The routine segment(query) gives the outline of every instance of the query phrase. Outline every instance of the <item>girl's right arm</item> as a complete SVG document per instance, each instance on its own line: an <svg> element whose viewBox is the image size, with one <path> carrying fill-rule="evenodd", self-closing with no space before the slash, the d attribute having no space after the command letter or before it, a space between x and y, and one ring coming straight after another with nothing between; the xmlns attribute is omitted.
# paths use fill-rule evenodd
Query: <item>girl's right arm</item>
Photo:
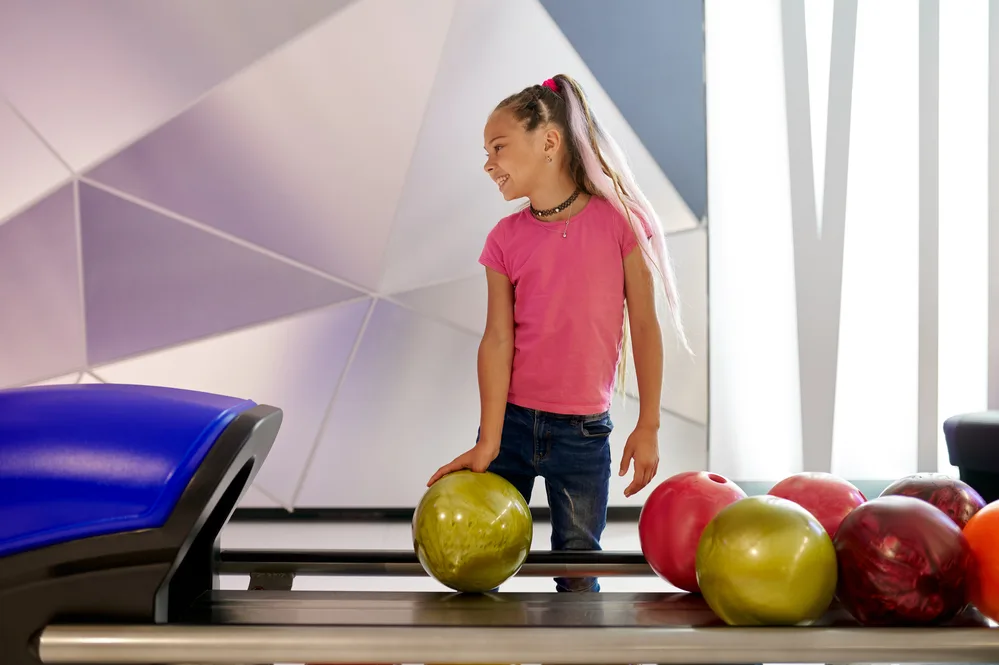
<svg viewBox="0 0 999 665"><path fill-rule="evenodd" d="M513 337L514 324L513 319L514 297L512 284L505 275L486 267L488 287L488 307L486 325L478 350L478 375L481 407L479 440L473 447L436 471L428 482L428 487L445 475L463 469L470 469L476 472L485 472L499 453L511 374L514 344Z"/></svg>
<svg viewBox="0 0 999 665"><path fill-rule="evenodd" d="M506 409L511 373L514 344L514 298L513 287L507 276L486 267L488 290L488 306L485 329L478 351L478 377L481 407L480 416L480 435L478 445L486 450L498 452Z"/></svg>

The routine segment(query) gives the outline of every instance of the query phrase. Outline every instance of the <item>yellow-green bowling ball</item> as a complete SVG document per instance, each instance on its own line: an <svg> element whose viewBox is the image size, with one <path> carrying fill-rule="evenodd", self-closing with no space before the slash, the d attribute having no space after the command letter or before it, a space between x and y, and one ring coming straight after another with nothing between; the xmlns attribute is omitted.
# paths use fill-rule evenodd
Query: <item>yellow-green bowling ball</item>
<svg viewBox="0 0 999 665"><path fill-rule="evenodd" d="M809 512L794 502L773 496L753 496L724 507L704 529L696 553L696 574L701 593L711 609L729 625L753 626L780 625L808 625L821 617L828 609L834 597L837 583L837 560L832 541L821 523Z"/></svg>
<svg viewBox="0 0 999 665"><path fill-rule="evenodd" d="M530 550L533 536L533 525L529 508L521 493L500 475L463 470L446 475L428 488L414 513L412 531L415 551L424 570L437 581L454 590L462 592L486 592L498 586L516 574L523 564Z"/></svg>

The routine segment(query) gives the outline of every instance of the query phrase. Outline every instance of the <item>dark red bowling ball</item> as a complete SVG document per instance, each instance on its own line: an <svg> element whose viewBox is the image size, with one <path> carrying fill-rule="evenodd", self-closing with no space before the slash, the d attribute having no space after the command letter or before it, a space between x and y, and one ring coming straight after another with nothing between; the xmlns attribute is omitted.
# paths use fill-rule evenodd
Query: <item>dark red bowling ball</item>
<svg viewBox="0 0 999 665"><path fill-rule="evenodd" d="M739 486L727 478L715 473L700 471L679 473L663 481L650 494L643 506L639 521L639 534L642 551L651 568L661 578L682 590L699 593L695 564L696 553L701 535L707 523L716 516L721 509L748 496Z"/></svg>
<svg viewBox="0 0 999 665"><path fill-rule="evenodd" d="M869 501L854 509L842 522L834 539L838 560L837 596L853 617L863 625L930 625L951 619L966 607L966 581L970 563L970 549L958 526L944 512L927 502L907 496L883 496Z"/></svg>
<svg viewBox="0 0 999 665"><path fill-rule="evenodd" d="M858 488L848 481L832 474L821 472L803 472L789 476L772 487L768 494L793 501L811 513L824 527L830 538L834 536L842 520L855 508L865 502L866 498Z"/></svg>
<svg viewBox="0 0 999 665"><path fill-rule="evenodd" d="M918 473L900 479L891 484L882 492L880 496L909 496L926 501L944 511L962 530L974 514L986 505L980 494L966 483L958 479L940 473Z"/></svg>

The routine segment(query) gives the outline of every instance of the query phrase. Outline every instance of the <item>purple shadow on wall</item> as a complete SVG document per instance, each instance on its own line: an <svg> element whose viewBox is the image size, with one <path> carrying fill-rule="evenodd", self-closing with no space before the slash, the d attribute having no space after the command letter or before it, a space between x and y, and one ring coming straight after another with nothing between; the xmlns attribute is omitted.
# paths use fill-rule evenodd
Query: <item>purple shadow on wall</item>
<svg viewBox="0 0 999 665"><path fill-rule="evenodd" d="M68 185L0 226L0 387L42 380L80 369L85 364L84 327L82 314L73 186Z"/></svg>
<svg viewBox="0 0 999 665"><path fill-rule="evenodd" d="M89 363L105 363L343 301L362 295L357 291L221 237L163 215L82 183L80 195Z"/></svg>

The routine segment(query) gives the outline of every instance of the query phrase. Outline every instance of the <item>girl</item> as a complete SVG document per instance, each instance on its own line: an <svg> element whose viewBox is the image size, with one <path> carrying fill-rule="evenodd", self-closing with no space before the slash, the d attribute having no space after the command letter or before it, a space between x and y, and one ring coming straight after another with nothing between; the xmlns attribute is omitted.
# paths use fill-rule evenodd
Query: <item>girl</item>
<svg viewBox="0 0 999 665"><path fill-rule="evenodd" d="M639 422L627 441L618 472L623 476L634 463L634 478L623 494L629 497L643 489L657 474L663 356L662 341L655 303L653 271L660 274L676 328L685 348L673 275L659 219L637 185L617 144L598 124L577 81L560 75L504 99L489 116L484 132L487 157L484 168L506 200L528 198L528 206L502 220L489 232L479 262L484 265L488 284L487 325L479 347L478 368L481 407L479 435L475 446L438 470L427 485L456 470L491 471L509 480L529 502L536 476L545 478L552 525L551 550L599 550L606 519L611 465L609 437L614 427L609 415L615 380L623 391L625 312L630 326L640 401ZM555 578L557 591L599 591L597 578Z"/></svg>

